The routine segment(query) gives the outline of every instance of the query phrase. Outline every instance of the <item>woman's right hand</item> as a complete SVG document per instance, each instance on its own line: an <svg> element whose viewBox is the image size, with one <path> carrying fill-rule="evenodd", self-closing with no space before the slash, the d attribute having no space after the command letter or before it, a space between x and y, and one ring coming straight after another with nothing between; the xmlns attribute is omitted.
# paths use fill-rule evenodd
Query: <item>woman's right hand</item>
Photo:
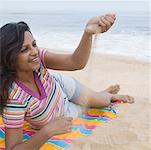
<svg viewBox="0 0 151 150"><path fill-rule="evenodd" d="M62 117L58 117L50 121L52 122L48 123L45 127L46 130L46 134L49 138L56 135L62 134L69 133L71 132L72 122L73 118L72 117L68 117L60 116Z"/></svg>

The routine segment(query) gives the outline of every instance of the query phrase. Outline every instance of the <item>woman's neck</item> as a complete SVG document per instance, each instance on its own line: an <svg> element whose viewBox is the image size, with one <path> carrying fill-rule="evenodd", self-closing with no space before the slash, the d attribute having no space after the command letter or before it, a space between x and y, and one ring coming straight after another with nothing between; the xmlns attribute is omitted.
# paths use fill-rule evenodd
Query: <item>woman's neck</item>
<svg viewBox="0 0 151 150"><path fill-rule="evenodd" d="M34 76L33 71L31 72L17 72L17 76L16 79L19 80L24 83L33 83L34 79Z"/></svg>

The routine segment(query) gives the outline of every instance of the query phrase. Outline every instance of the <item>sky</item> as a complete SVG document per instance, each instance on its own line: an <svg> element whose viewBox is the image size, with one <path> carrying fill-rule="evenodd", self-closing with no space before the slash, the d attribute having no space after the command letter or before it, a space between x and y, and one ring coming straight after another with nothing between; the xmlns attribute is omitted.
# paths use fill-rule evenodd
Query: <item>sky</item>
<svg viewBox="0 0 151 150"><path fill-rule="evenodd" d="M0 0L0 13L7 13L26 12L33 12L35 9L35 12L41 11L42 12L50 12L50 8L53 12L56 11L56 12L59 11L65 10L64 11L68 9L68 11L76 11L78 8L78 11L95 10L97 9L99 11L109 11L113 12L115 11L120 12L127 11L131 12L138 11L140 12L149 11L149 1L145 0L88 0L65 0L42 0L18 0L20 1L14 0Z"/></svg>

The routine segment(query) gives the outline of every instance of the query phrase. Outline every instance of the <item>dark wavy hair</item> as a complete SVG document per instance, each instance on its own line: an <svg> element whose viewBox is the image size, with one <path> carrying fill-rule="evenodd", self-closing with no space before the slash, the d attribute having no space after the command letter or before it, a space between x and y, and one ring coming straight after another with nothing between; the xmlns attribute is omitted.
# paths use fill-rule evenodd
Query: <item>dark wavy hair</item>
<svg viewBox="0 0 151 150"><path fill-rule="evenodd" d="M29 31L31 33L30 29L26 23L24 22L13 23L15 22L6 24L0 28L0 113L2 114L4 106L6 105L8 97L9 97L9 88L12 82L15 80L16 76L16 62L18 54L19 54L23 44L24 40L24 35L25 31Z"/></svg>

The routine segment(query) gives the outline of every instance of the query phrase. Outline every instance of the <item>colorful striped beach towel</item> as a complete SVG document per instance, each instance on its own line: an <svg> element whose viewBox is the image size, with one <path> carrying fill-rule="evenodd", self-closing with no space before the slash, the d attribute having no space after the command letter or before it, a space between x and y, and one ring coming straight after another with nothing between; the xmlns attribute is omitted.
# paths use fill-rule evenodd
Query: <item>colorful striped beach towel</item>
<svg viewBox="0 0 151 150"><path fill-rule="evenodd" d="M120 102L115 102L117 103L111 103L109 107L94 109L86 109L86 111L78 118L74 120L73 119L73 123L72 132L71 133L55 136L49 139L40 149L41 150L63 150L68 149L74 140L75 139L85 136L91 135L96 128L102 124L112 119L117 117L117 115L116 111L112 106ZM23 139L25 140L30 139L32 135L34 135L36 131L32 129L31 128L28 123L25 123L24 126L23 135ZM0 117L0 150L6 149L5 148L4 140L5 138L5 134L4 127L2 123L2 117Z"/></svg>

